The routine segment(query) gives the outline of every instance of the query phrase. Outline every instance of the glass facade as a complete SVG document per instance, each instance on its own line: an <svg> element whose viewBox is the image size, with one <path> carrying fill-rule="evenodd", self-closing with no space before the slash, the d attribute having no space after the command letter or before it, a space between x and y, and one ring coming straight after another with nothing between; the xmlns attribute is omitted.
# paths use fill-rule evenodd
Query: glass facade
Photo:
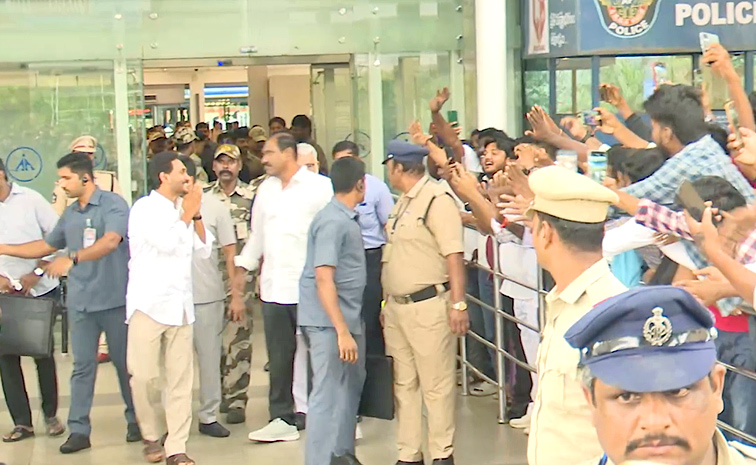
<svg viewBox="0 0 756 465"><path fill-rule="evenodd" d="M226 0L218 3L201 0L52 0L44 2L9 0L0 4L0 14L13 19L0 25L0 39L16 46L6 48L0 63L0 84L5 110L0 118L9 130L1 141L0 154L9 164L11 175L49 197L56 177L55 163L75 137L88 132L98 138L97 168L115 171L135 197L144 193L145 150L143 138L145 126L188 114L188 107L165 109L145 106L143 69L162 67L167 60L190 66L196 62L240 65L266 65L283 56L295 63L323 63L329 55L347 56L344 66L313 66L312 111L318 138L325 148L348 136L364 147L370 166L376 167L371 154L387 140L401 135L413 120L419 119L425 128L430 123L426 104L438 88L457 83L448 109L457 111L468 132L474 122L474 0L280 0L274 3L257 0ZM323 71L322 86L315 79L317 71ZM216 107L208 98L204 108Z"/></svg>

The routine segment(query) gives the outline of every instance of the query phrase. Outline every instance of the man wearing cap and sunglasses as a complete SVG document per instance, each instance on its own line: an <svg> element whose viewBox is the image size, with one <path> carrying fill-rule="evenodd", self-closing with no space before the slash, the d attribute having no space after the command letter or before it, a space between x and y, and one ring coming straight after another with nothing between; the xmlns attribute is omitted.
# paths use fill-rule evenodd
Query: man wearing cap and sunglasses
<svg viewBox="0 0 756 465"><path fill-rule="evenodd" d="M251 341L252 321L252 305L254 301L254 279L247 283L244 296L245 312L238 314L231 313L226 299L227 317L228 321L224 330L223 341L223 377L221 413L227 413L227 423L232 424L244 423L250 377L252 349ZM236 145L222 144L216 149L213 168L218 179L204 189L205 193L219 199L230 211L236 232L237 246L236 254L240 253L249 236L251 206L256 193L257 188L265 177L260 177L254 180L252 184L243 183L238 177L242 167L242 159L240 150ZM233 276L234 264L221 257L220 264L226 291L230 292L230 283L229 276Z"/></svg>
<svg viewBox="0 0 756 465"><path fill-rule="evenodd" d="M714 341L717 335L712 314L685 290L669 286L637 288L603 301L575 323L565 334L566 341L580 353L580 374L585 398L604 454L587 461L584 465L606 465L645 461L671 465L742 465L756 463L755 448L738 443L728 443L717 427L717 417L723 408L722 394L727 370L716 363L717 350Z"/></svg>
<svg viewBox="0 0 756 465"><path fill-rule="evenodd" d="M103 191L115 193L123 197L123 193L115 172L110 171L94 170L94 179L96 186ZM98 144L96 139L92 136L88 135L84 135L74 140L69 147L70 152L79 153L86 153L95 163L94 156ZM53 207L60 217L66 207L76 202L76 198L68 198L62 188L56 184L52 197L52 202Z"/></svg>

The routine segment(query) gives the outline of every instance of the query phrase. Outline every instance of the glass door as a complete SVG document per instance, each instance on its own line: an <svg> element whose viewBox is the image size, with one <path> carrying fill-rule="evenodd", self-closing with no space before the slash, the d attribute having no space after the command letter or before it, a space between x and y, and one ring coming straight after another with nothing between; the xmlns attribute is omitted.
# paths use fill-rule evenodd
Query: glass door
<svg viewBox="0 0 756 465"><path fill-rule="evenodd" d="M312 65L311 70L312 109L315 140L321 145L326 153L329 165L333 162L331 152L334 145L338 142L346 139L353 133L354 127L353 97L352 80L349 64Z"/></svg>

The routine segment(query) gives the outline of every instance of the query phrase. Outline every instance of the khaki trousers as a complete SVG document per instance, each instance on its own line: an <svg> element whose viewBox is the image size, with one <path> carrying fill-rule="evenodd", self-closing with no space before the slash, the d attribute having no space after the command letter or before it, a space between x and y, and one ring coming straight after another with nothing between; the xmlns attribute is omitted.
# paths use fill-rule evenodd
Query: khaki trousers
<svg viewBox="0 0 756 465"><path fill-rule="evenodd" d="M397 439L400 461L413 462L422 460L422 438L423 402L427 410L428 447L432 459L443 459L452 455L455 429L455 408L456 384L455 369L456 339L451 332L448 321L448 294L417 303L401 305L389 297L384 309L385 317L384 333L387 352L394 360L394 383L397 424Z"/></svg>
<svg viewBox="0 0 756 465"><path fill-rule="evenodd" d="M165 445L166 457L186 452L186 444L190 431L192 415L193 359L193 325L171 326L160 324L142 312L136 311L129 321L127 359L128 368L131 375L131 385L137 418L144 440L155 441L159 440L167 428L168 435Z"/></svg>

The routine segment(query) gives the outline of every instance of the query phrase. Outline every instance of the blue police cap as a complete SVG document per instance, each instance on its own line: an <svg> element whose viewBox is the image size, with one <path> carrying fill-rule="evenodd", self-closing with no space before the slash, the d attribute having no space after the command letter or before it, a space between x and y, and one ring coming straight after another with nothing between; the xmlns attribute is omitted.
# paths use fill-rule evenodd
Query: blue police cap
<svg viewBox="0 0 756 465"><path fill-rule="evenodd" d="M714 340L717 335L712 314L685 290L670 286L638 287L598 304L567 331L565 338L571 346L581 351L581 363L589 368L592 374L606 384L631 392L663 392L687 387L706 377L716 363L716 351Z"/></svg>
<svg viewBox="0 0 756 465"><path fill-rule="evenodd" d="M387 163L389 160L393 160L405 162L405 161L412 162L410 161L421 162L430 152L424 147L399 140L392 140L387 145L387 154L383 164Z"/></svg>

